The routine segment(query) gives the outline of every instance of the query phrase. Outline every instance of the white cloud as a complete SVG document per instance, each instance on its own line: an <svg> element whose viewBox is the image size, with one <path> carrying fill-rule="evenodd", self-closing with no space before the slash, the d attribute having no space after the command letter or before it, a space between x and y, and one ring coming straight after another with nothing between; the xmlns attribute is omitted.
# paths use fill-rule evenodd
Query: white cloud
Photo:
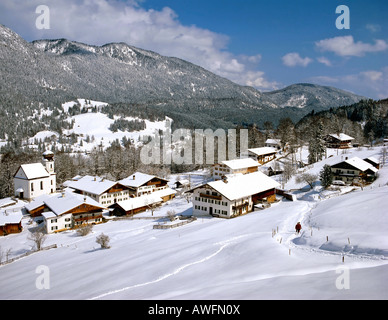
<svg viewBox="0 0 388 320"><path fill-rule="evenodd" d="M50 30L38 30L35 26L35 20L38 16L35 12L35 8L41 4L41 0L1 0L0 5L0 21L9 27L16 26L15 31L30 39L53 38L64 38L89 44L101 45L113 42L123 42L140 48L154 51L163 55L178 57L201 66L210 71L244 85L248 83L254 83L268 85L264 78L264 74L257 70L256 64L261 60L261 55L243 56L237 56L227 51L228 36L192 25L188 26L181 23L176 13L170 8L166 7L160 10L151 9L147 10L141 7L141 0L132 0L124 2L119 0L58 0L48 4L50 11ZM256 79L252 82L251 77L245 78L244 75L250 72L257 75ZM261 89L260 85L256 88Z"/></svg>
<svg viewBox="0 0 388 320"><path fill-rule="evenodd" d="M264 76L264 72L258 71L248 71L244 76L244 80L246 85L259 88L264 91L273 90L274 90L278 89L280 84L278 82L274 81L273 82L266 80Z"/></svg>
<svg viewBox="0 0 388 320"><path fill-rule="evenodd" d="M388 98L388 66L384 67L379 70L368 70L353 74L342 75L336 76L320 76L312 77L309 81L322 85L335 85L340 87L346 90L375 99L384 99Z"/></svg>
<svg viewBox="0 0 388 320"><path fill-rule="evenodd" d="M373 33L375 33L381 31L381 26L377 24L368 24L364 27L366 27L366 29Z"/></svg>
<svg viewBox="0 0 388 320"><path fill-rule="evenodd" d="M332 65L330 61L330 60L325 57L318 57L317 60L318 62L327 65L325 66L330 66Z"/></svg>
<svg viewBox="0 0 388 320"><path fill-rule="evenodd" d="M372 70L368 71L360 72L360 75L366 79L366 80L374 82L383 80L383 72L379 71L375 71Z"/></svg>
<svg viewBox="0 0 388 320"><path fill-rule="evenodd" d="M321 40L316 42L315 44L317 48L323 51L327 51L332 52L340 56L355 56L360 57L364 55L369 52L375 52L384 51L388 49L388 43L383 40L375 40L374 44L365 43L360 41L355 42L353 36L342 36Z"/></svg>
<svg viewBox="0 0 388 320"><path fill-rule="evenodd" d="M307 57L304 58L300 57L299 53L293 52L291 53L289 53L282 57L283 64L290 67L298 66L302 66L305 67L313 61L311 58Z"/></svg>

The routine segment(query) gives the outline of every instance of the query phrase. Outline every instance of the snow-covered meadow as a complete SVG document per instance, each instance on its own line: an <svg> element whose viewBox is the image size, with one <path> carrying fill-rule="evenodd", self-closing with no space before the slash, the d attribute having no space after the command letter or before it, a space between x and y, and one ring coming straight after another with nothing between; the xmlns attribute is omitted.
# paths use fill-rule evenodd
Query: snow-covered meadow
<svg viewBox="0 0 388 320"><path fill-rule="evenodd" d="M312 191L307 187L295 192L298 201L283 200L267 209L253 212L230 220L207 217L200 217L195 221L178 228L163 230L153 229L153 225L161 222L157 217L165 215L168 210L173 210L178 214L191 215L193 205L181 196L163 205L155 214L155 220L143 219L111 221L94 227L93 233L83 237L72 231L48 235L45 245L57 244L58 248L36 253L0 267L0 298L5 299L231 299L388 299L388 212L388 167L383 167L379 172L379 178L370 186L344 194L339 191L322 192L318 182ZM23 233L0 237L0 245L3 251L12 248L11 255L16 256L30 249L32 243L27 238L29 231L28 219L23 219ZM36 282L39 276L36 268L43 265L49 270L49 289L37 289ZM346 156L374 156L378 159L382 148L377 147L373 149L350 150ZM101 249L95 241L97 236L102 232L110 237L111 249ZM337 154L308 169L313 172L320 170L325 163L335 162L345 155ZM292 179L285 186L289 189L304 187ZM303 224L301 235L295 235L294 226L299 220ZM149 211L138 216L151 216ZM199 183L201 177L192 175ZM172 175L171 182L177 177Z"/></svg>

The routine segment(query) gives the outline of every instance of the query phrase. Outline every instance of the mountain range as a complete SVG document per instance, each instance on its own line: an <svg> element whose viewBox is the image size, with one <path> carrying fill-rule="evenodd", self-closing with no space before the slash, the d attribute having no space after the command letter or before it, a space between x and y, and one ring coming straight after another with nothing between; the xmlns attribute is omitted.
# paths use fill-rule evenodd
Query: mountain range
<svg viewBox="0 0 388 320"><path fill-rule="evenodd" d="M295 122L312 111L319 111L334 107L352 104L366 98L355 94L334 88L310 84L295 84L282 89L270 92L261 92L252 87L242 86L208 71L201 67L178 58L162 56L154 52L141 49L122 43L112 43L101 46L89 45L64 39L27 41L7 27L0 25L0 71L2 78L0 89L1 114L11 118L16 113L21 115L23 108L39 108L42 104L52 108L58 107L64 102L82 98L104 101L110 104L119 103L128 104L128 108L144 107L164 113L175 121L175 126L198 128L229 128L241 124L263 124L268 119L276 124L281 117L289 117Z"/></svg>

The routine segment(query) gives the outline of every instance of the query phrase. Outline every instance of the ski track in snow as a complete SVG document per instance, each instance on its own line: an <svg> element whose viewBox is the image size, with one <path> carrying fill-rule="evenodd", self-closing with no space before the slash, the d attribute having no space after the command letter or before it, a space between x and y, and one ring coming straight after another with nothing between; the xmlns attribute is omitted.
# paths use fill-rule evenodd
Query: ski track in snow
<svg viewBox="0 0 388 320"><path fill-rule="evenodd" d="M88 299L89 300L95 300L103 298L107 296L112 295L119 293L136 288L141 287L152 284L157 283L177 274L187 268L197 264L203 263L211 259L217 255L236 240L243 238L249 237L258 233L252 233L250 234L242 235L230 238L230 239L216 243L216 245L221 245L219 249L215 252L199 260L189 263L183 265L179 267L172 272L164 275L154 280L134 285L125 287L120 289L110 291Z"/></svg>
<svg viewBox="0 0 388 320"><path fill-rule="evenodd" d="M194 265L202 263L214 257L219 254L222 250L230 244L231 243L226 243L220 247L217 251L212 254L201 259L193 262L191 263L185 264L176 269L172 272L164 275L152 281L150 281L130 286L129 286L119 289L107 292L91 298L87 300L94 300L103 298L107 296L123 292L132 289L152 284L162 281L168 278L177 274L187 268Z"/></svg>

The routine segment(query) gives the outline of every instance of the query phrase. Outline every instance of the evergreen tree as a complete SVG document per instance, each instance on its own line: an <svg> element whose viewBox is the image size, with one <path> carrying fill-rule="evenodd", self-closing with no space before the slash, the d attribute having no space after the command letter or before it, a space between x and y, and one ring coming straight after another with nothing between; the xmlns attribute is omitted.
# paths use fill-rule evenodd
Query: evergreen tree
<svg viewBox="0 0 388 320"><path fill-rule="evenodd" d="M312 136L309 143L309 154L308 159L310 164L317 162L322 160L323 156L325 153L325 147L323 131L323 126L322 121L318 121L318 123Z"/></svg>
<svg viewBox="0 0 388 320"><path fill-rule="evenodd" d="M331 185L333 181L333 176L331 168L329 165L325 165L321 171L320 172L320 180L322 185L325 189Z"/></svg>

